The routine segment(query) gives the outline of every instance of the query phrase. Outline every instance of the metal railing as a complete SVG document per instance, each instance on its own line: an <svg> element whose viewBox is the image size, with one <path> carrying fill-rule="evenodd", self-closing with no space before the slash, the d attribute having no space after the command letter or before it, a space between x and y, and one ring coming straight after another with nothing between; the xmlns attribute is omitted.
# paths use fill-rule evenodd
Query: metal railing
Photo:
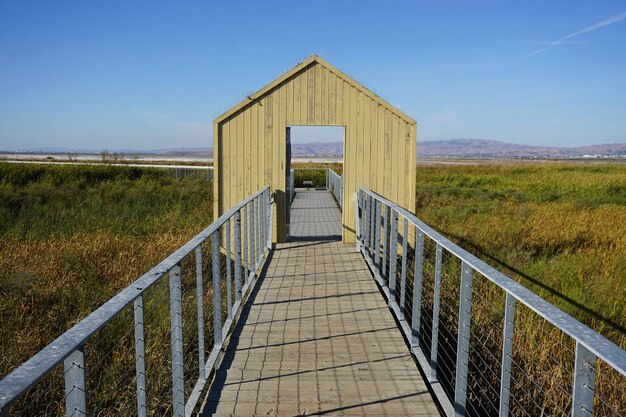
<svg viewBox="0 0 626 417"><path fill-rule="evenodd" d="M343 177L330 168L318 168L314 167L312 168L295 168L291 170L290 181L288 184L288 189L293 197L294 183L292 182L296 172L300 173L300 181L301 183L304 179L312 181L314 187L319 187L323 186L330 191L331 191L341 210L343 210L342 203L343 205ZM302 174L307 172L311 173L310 178ZM323 179L314 174L316 173L323 175Z"/></svg>
<svg viewBox="0 0 626 417"><path fill-rule="evenodd" d="M238 321L246 293L253 284L271 246L272 215L270 189L264 188L232 208L191 240L32 357L0 381L0 415L61 415L65 405L65 415L133 415L142 416L166 413L179 417L188 416L195 410L209 378L221 361L231 326Z"/></svg>
<svg viewBox="0 0 626 417"><path fill-rule="evenodd" d="M343 210L343 197L342 199L343 193L343 184L342 177L331 169L329 167L327 174L327 188L331 191L335 198L339 206L340 210L344 211Z"/></svg>
<svg viewBox="0 0 626 417"><path fill-rule="evenodd" d="M287 186L288 202L290 206L292 202L295 197L295 195L294 178L295 174L293 169L291 169L289 173L288 181Z"/></svg>
<svg viewBox="0 0 626 417"><path fill-rule="evenodd" d="M356 197L357 223L357 248L363 255L383 291L416 358L427 376L432 389L448 416L532 416L546 415L599 416L626 415L626 351L450 241L403 208L365 188L360 188Z"/></svg>
<svg viewBox="0 0 626 417"><path fill-rule="evenodd" d="M167 172L173 175L177 178L185 178L189 177L200 178L206 178L207 181L212 181L214 177L214 166L194 165L154 164L109 162L96 162L87 160L83 161L43 161L21 160L1 160L2 162L16 164L52 165L72 165L103 166L129 167L159 169Z"/></svg>

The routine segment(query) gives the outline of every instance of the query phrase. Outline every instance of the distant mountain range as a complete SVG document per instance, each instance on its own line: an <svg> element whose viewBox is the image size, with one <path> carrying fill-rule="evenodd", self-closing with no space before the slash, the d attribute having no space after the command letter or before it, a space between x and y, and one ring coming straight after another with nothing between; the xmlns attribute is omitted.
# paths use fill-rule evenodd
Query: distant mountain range
<svg viewBox="0 0 626 417"><path fill-rule="evenodd" d="M417 148L417 155L421 157L461 157L484 158L517 158L521 157L540 158L567 158L591 156L615 156L626 157L626 143L592 145L577 147L557 147L522 145L500 141L477 139L450 139L435 141L418 141ZM293 144L293 156L312 156L343 155L343 142L336 143L321 143Z"/></svg>
<svg viewBox="0 0 626 417"><path fill-rule="evenodd" d="M557 147L522 145L493 140L473 139L450 139L435 141L418 141L417 148L417 155L421 157L461 157L484 158L517 158L521 157L540 158L568 158L590 156L626 156L626 143L592 145L577 147ZM296 144L292 145L292 155L297 156L316 156L343 155L343 142L334 143L318 143Z"/></svg>
<svg viewBox="0 0 626 417"><path fill-rule="evenodd" d="M417 149L418 156L448 157L470 157L491 158L495 157L506 158L528 157L541 158L566 158L590 156L626 156L626 143L605 144L574 147L557 147L522 145L493 140L473 139L450 139L448 140L418 142Z"/></svg>
<svg viewBox="0 0 626 417"><path fill-rule="evenodd" d="M417 148L417 157L504 158L566 158L611 156L616 157L626 157L626 143L605 144L574 147L556 147L523 145L491 140L461 138L435 141L418 141ZM301 144L292 144L292 155L299 157L306 156L315 157L343 155L343 142L313 142ZM193 156L211 158L213 154L211 147L199 147L197 148L173 148L142 151L127 149L108 151L112 153L121 153L131 155ZM60 148L39 148L19 151L21 152L42 153L76 153L99 154L103 152L99 150Z"/></svg>

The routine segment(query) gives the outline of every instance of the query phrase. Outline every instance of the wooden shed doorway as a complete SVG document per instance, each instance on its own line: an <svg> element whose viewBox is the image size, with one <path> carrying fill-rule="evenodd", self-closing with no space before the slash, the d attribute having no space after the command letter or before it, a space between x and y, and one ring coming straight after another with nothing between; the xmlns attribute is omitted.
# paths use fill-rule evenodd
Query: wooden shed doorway
<svg viewBox="0 0 626 417"><path fill-rule="evenodd" d="M215 119L213 151L214 161L214 217L219 217L240 201L268 184L275 196L273 242L287 242L286 223L287 209L286 186L286 127L297 125L345 125L345 135L343 177L343 207L341 225L342 239L346 244L355 242L356 221L355 198L359 187L363 186L395 202L408 210L414 210L416 173L416 122L400 110L318 56L311 56L255 93L248 95L239 103Z"/></svg>
<svg viewBox="0 0 626 417"><path fill-rule="evenodd" d="M286 127L286 198L287 202L286 221L287 238L292 241L325 240L342 240L341 211L343 196L339 188L332 190L337 184L337 179L343 172L343 157L345 149L345 125L295 125ZM331 174L335 180L331 182Z"/></svg>

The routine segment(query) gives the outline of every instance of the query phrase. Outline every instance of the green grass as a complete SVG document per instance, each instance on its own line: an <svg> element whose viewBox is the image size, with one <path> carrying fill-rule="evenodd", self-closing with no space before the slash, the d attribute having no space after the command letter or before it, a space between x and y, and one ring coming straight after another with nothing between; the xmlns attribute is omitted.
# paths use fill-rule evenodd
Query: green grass
<svg viewBox="0 0 626 417"><path fill-rule="evenodd" d="M305 187L304 181L313 181L313 187L326 187L326 171L318 168L330 168L340 175L343 173L342 164L332 163L327 164L305 163L296 163L292 165L292 169L294 169L294 187Z"/></svg>
<svg viewBox="0 0 626 417"><path fill-rule="evenodd" d="M489 164L454 166L418 166L416 211L417 216L469 251L624 348L626 344L626 307L624 300L626 279L626 165L592 165L557 163L527 164ZM516 310L513 359L513 396L516 400L511 409L511 415L571 415L571 390L575 344L570 337L518 303ZM499 354L502 346L503 292L478 274L474 274L472 305L472 337L469 372L469 406L480 415L497 415L498 394L491 387L499 384ZM440 320L440 334L444 340L443 350L455 351L460 263L449 256L444 258ZM598 415L620 415L626 411L626 394L623 377L600 360L598 364L595 410ZM432 309L432 285L434 248L431 241L425 268L423 311L426 316ZM451 389L444 376L443 389ZM450 369L451 363L441 369Z"/></svg>
<svg viewBox="0 0 626 417"><path fill-rule="evenodd" d="M0 162L0 313L4 319L0 332L0 374L5 375L172 252L212 221L212 186L201 178L177 179L164 171L130 167L13 165ZM418 166L416 212L419 217L473 253L596 330L625 348L626 306L624 302L626 274L626 165L590 165L558 163L455 166ZM94 385L92 409L107 415L134 414L133 362L132 310L128 310L94 338L99 344L87 346L88 376ZM516 318L515 359L528 374L524 389L540 388L534 396L555 398L559 405L547 404L545 410L558 414L572 401L557 386L568 381L572 360L571 345L560 331L540 323L532 312L520 306ZM149 396L163 401L153 401L150 413L168 413L169 339L168 280L163 280L145 295L147 373L153 384ZM503 301L493 295L498 289L476 278L472 315L473 329L486 337L476 348L499 352ZM186 374L193 380L196 336L193 259L183 261L183 312ZM445 270L441 325L450 329L449 337L453 340L456 327L454 301L458 291L459 265L447 260ZM22 404L36 405L28 411L41 410L53 401L62 401L62 378L59 368L26 397ZM602 366L597 391L622 411L626 400L618 385L624 381ZM431 290L424 280L424 312L429 311ZM205 322L212 323L211 309L207 304ZM208 271L210 256L205 247L204 264ZM425 275L432 274L429 264L425 264ZM315 166L298 163L297 168ZM206 289L209 306L211 288Z"/></svg>
<svg viewBox="0 0 626 417"><path fill-rule="evenodd" d="M418 168L416 213L420 218L486 261L622 346L626 348L626 305L623 298L626 285L626 171L626 165L589 165L556 163L549 164L450 166L427 166Z"/></svg>
<svg viewBox="0 0 626 417"><path fill-rule="evenodd" d="M32 165L0 163L0 313L4 319L0 331L0 374L4 376L163 259L212 222L212 186L206 180L199 178L177 179L167 171L134 167ZM90 409L106 415L126 415L134 413L133 374L125 371L134 369L132 309L126 311L100 331L86 347L89 382L94 392ZM146 324L146 354L151 360L148 366L154 381L165 381L152 385L152 394L160 398L168 397L169 314L167 284L167 279L146 294L145 304ZM63 411L61 366L54 373L32 389L16 407L34 415L47 408L46 415L57 415ZM185 304L183 315L187 323L194 323L195 305L195 278L192 273L193 260L186 259L182 266ZM188 366L193 364L194 353L187 350L197 335L197 328L188 325L184 327ZM164 412L168 403L152 402L150 410ZM211 256L204 255L206 269Z"/></svg>

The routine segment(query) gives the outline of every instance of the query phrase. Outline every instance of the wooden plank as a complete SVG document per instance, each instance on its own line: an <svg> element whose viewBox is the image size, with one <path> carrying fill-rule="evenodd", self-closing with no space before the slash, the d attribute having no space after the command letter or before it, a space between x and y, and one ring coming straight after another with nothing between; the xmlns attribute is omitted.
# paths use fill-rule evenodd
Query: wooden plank
<svg viewBox="0 0 626 417"><path fill-rule="evenodd" d="M378 156L377 148L379 139L378 134L378 114L377 112L378 104L371 100L370 105L370 121L371 125L370 128L371 142L370 140L371 154L370 158L371 162L371 168L370 179L369 183L372 190L376 190L376 185L378 174L378 168L379 170L378 161L379 154Z"/></svg>
<svg viewBox="0 0 626 417"><path fill-rule="evenodd" d="M336 99L337 95L337 86L338 78L332 73L328 72L328 92L329 90L328 99L328 123L333 125L337 125L337 103Z"/></svg>
<svg viewBox="0 0 626 417"><path fill-rule="evenodd" d="M345 197L349 191L347 183L349 176L349 169L351 165L349 146L351 139L352 131L355 127L350 125L350 90L351 88L348 83L342 81L343 115L345 127L344 136L344 144L343 148L344 152L343 180L344 192L344 206L347 206L348 198ZM345 234L343 230L343 226L347 221L346 209L342 213L342 238L345 239Z"/></svg>
<svg viewBox="0 0 626 417"><path fill-rule="evenodd" d="M389 199L392 199L391 186L392 188L391 180L392 166L393 162L392 157L392 149L391 145L392 135L392 129L393 115L389 112L385 110L385 128L384 149L385 165L383 177L384 178L384 182L382 191L382 195Z"/></svg>
<svg viewBox="0 0 626 417"><path fill-rule="evenodd" d="M233 119L236 124L236 131L234 139L237 152L231 156L231 162L236 163L236 173L231 184L231 193L230 195L231 199L230 206L234 205L233 201L240 201L243 194L242 190L244 186L245 166L245 147L243 135L243 129L244 121L241 116Z"/></svg>
<svg viewBox="0 0 626 417"><path fill-rule="evenodd" d="M257 114L258 130L257 134L258 140L258 150L257 152L258 158L257 162L259 167L258 170L258 174L260 178L261 187L264 187L270 183L266 175L266 161L265 154L267 146L265 136L266 131L265 110L265 106L260 103L256 106L257 110Z"/></svg>
<svg viewBox="0 0 626 417"><path fill-rule="evenodd" d="M408 205L411 209L411 211L415 210L416 198L416 168L417 170L416 161L416 145L417 125L410 125L410 132L410 157L408 167L409 165L409 173L410 183L409 188L411 191L411 198L408 203Z"/></svg>
<svg viewBox="0 0 626 417"><path fill-rule="evenodd" d="M242 320L234 331L240 336L232 340L226 351L226 357L211 386L202 415L330 414L438 416L438 410L398 328L361 255L355 252L352 246L337 242L319 241L308 245L301 242L278 244L257 291L252 295ZM295 268L303 259L307 259L305 267ZM316 209L303 207L307 211Z"/></svg>
<svg viewBox="0 0 626 417"><path fill-rule="evenodd" d="M294 104L293 102L294 111L292 125L299 125L303 124L301 117L301 110L302 106L301 101L301 87L303 76L297 76L293 81L293 96Z"/></svg>
<svg viewBox="0 0 626 417"><path fill-rule="evenodd" d="M222 146L225 148L224 157L220 159L221 165L221 181L224 187L222 193L223 202L227 207L232 204L232 200L231 196L232 190L231 180L232 176L232 149L234 146L231 139L232 135L230 132L231 126L231 121L226 121L221 128ZM220 158L215 158L215 154L213 159L217 160ZM224 209L220 214L223 213Z"/></svg>
<svg viewBox="0 0 626 417"><path fill-rule="evenodd" d="M265 172L266 182L271 185L271 191L275 191L275 186L273 180L273 135L273 97L269 96L261 102L265 116Z"/></svg>
<svg viewBox="0 0 626 417"><path fill-rule="evenodd" d="M335 120L338 125L345 125L345 117L342 110L343 108L343 82L340 77L336 77L336 88L335 111Z"/></svg>
<svg viewBox="0 0 626 417"><path fill-rule="evenodd" d="M371 135L371 100L367 96L363 95L363 99L362 110L363 114L362 121L362 138L361 140L363 144L363 165L364 169L363 176L357 183L356 186L364 185L371 189L372 165L371 157L372 153L371 150L373 142Z"/></svg>
<svg viewBox="0 0 626 417"><path fill-rule="evenodd" d="M307 103L308 107L307 118L307 124L315 124L315 66L311 66L307 71Z"/></svg>
<svg viewBox="0 0 626 417"><path fill-rule="evenodd" d="M328 97L329 93L328 89L329 83L327 77L327 72L325 68L321 66L318 66L320 82L320 101L321 113L320 124L324 125L328 125Z"/></svg>
<svg viewBox="0 0 626 417"><path fill-rule="evenodd" d="M283 88L287 89L286 90L286 108L285 125L294 125L294 84L293 80L289 80Z"/></svg>
<svg viewBox="0 0 626 417"><path fill-rule="evenodd" d="M354 195L356 191L356 179L361 177L362 168L357 158L357 143L359 139L357 132L357 115L358 111L357 106L357 99L358 91L351 86L348 87L350 102L350 126L351 126L347 151L349 154L349 166L346 166L348 174L344 179L344 205L347 207L354 207ZM354 210L343 210L344 222L343 226L344 230L344 242L354 242L354 233L348 229L354 230Z"/></svg>
<svg viewBox="0 0 626 417"><path fill-rule="evenodd" d="M300 81L301 89L300 87L301 95L301 124L304 125L308 124L309 116L309 104L308 89L308 85L309 71L306 72L300 75Z"/></svg>
<svg viewBox="0 0 626 417"><path fill-rule="evenodd" d="M272 183L274 187L273 190L276 192L275 197L276 198L274 206L275 207L274 220L275 240L279 241L281 238L280 232L281 212L279 205L279 200L280 193L285 191L281 187L279 175L280 172L279 165L282 158L280 154L280 128L281 124L280 117L280 95L275 92L271 95L273 99L272 106L273 123L272 130Z"/></svg>
<svg viewBox="0 0 626 417"><path fill-rule="evenodd" d="M356 155L357 173L354 179L354 193L363 182L363 178L368 175L369 164L365 162L365 158L364 158L366 143L364 132L364 95L360 92L356 92L356 99Z"/></svg>
<svg viewBox="0 0 626 417"><path fill-rule="evenodd" d="M321 74L323 69L317 64L313 67L315 79L314 98L314 104L315 108L314 113L314 119L313 123L320 126L322 119L322 83Z"/></svg>
<svg viewBox="0 0 626 417"><path fill-rule="evenodd" d="M214 178L213 182L214 204L214 221L222 214L223 197L219 197L223 194L223 176L221 172L220 156L222 155L221 148L223 140L221 130L221 125L214 120L213 127L213 137L214 159Z"/></svg>
<svg viewBox="0 0 626 417"><path fill-rule="evenodd" d="M259 148L258 129L258 119L257 106L250 106L248 109L250 120L249 137L251 153L250 164L250 183L251 193L259 189L261 176L259 174L259 166L257 158Z"/></svg>
<svg viewBox="0 0 626 417"><path fill-rule="evenodd" d="M397 116L395 119L397 128L396 139L395 152L394 154L397 165L395 166L394 175L397 179L397 189L396 200L400 205L404 199L406 193L405 186L404 163L405 137L404 130L404 124Z"/></svg>
<svg viewBox="0 0 626 417"><path fill-rule="evenodd" d="M253 193L251 181L251 167L252 147L250 127L250 108L247 108L243 114L243 137L239 140L242 140L244 145L244 151L242 156L244 157L243 187L238 190L242 194L237 198L240 200Z"/></svg>
<svg viewBox="0 0 626 417"><path fill-rule="evenodd" d="M284 86L277 91L280 96L279 117L277 144L279 149L277 158L274 163L279 167L278 176L278 189L282 191L278 195L278 202L279 214L277 218L279 229L280 241L286 241L286 193L286 132L286 110L288 105L287 94L287 88Z"/></svg>
<svg viewBox="0 0 626 417"><path fill-rule="evenodd" d="M377 152L378 156L377 165L377 179L376 186L374 190L379 194L383 195L384 182L385 164L385 116L385 111L383 107L379 105L377 108Z"/></svg>
<svg viewBox="0 0 626 417"><path fill-rule="evenodd" d="M404 162L403 166L404 170L404 178L405 182L402 195L403 202L403 206L411 212L414 212L415 208L414 205L410 206L411 199L409 194L415 194L415 189L412 185L411 176L411 168L410 170L412 152L413 152L410 139L411 135L410 125L402 122L404 126L404 148L403 150Z"/></svg>

